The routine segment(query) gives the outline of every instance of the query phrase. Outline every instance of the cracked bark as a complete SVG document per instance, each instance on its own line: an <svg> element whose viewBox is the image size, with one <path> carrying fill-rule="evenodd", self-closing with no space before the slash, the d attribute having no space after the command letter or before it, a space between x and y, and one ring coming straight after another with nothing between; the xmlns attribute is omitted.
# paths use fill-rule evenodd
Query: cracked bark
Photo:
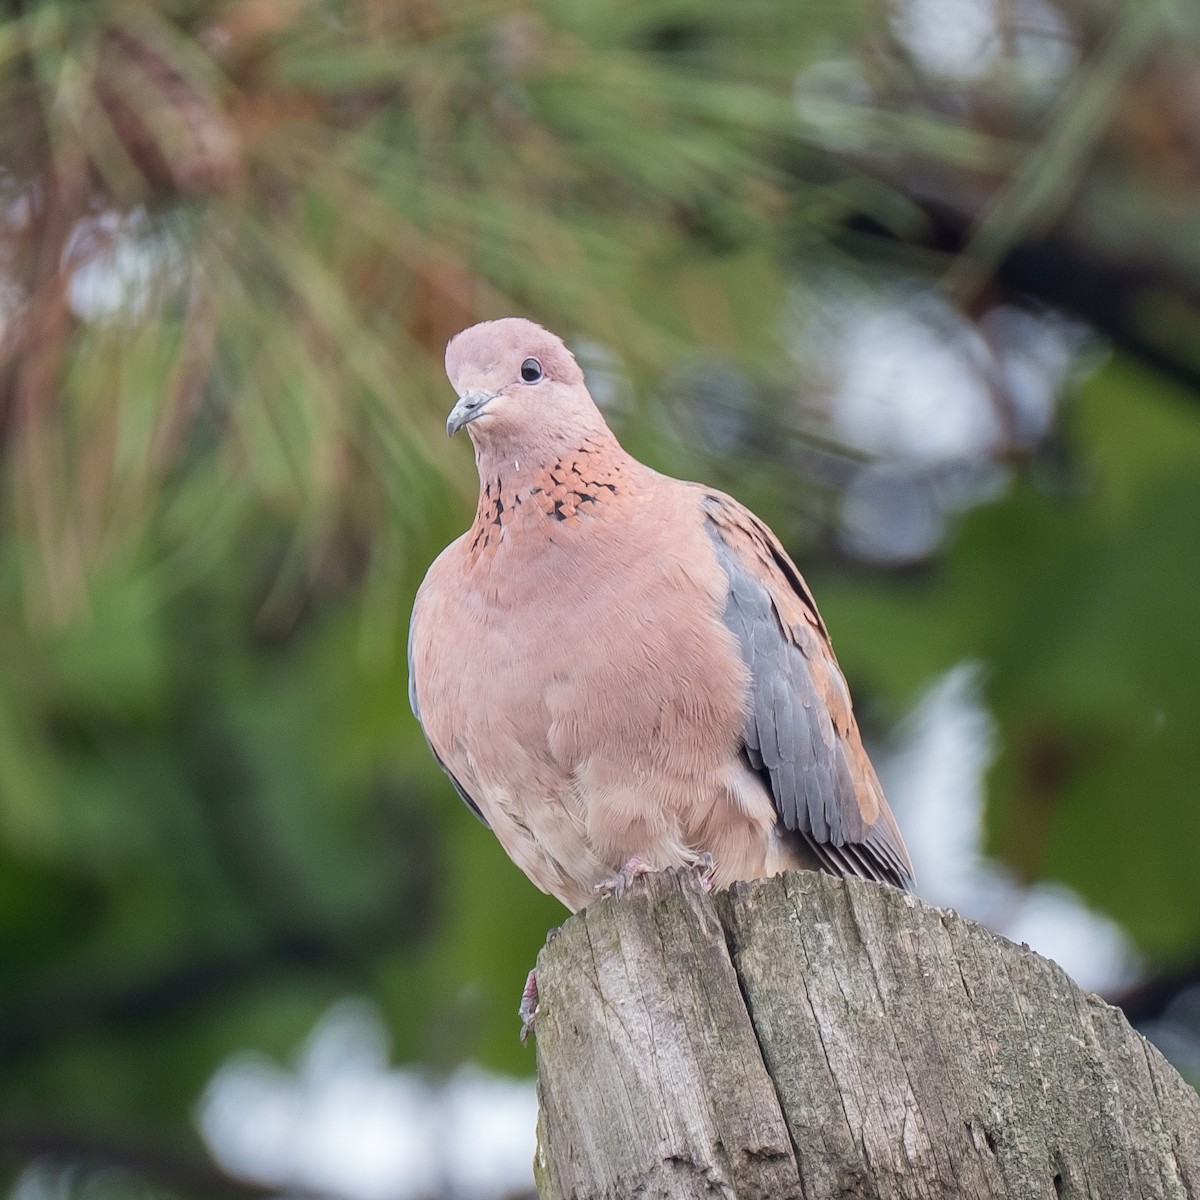
<svg viewBox="0 0 1200 1200"><path fill-rule="evenodd" d="M633 1197L793 1198L1073 1198L1200 1197L1200 1098L1116 1010L1079 990L1058 966L966 919L880 885L803 872L707 896L690 877L651 876L620 901L602 900L568 921L539 957L537 1182L542 1200L628 1200Z"/></svg>

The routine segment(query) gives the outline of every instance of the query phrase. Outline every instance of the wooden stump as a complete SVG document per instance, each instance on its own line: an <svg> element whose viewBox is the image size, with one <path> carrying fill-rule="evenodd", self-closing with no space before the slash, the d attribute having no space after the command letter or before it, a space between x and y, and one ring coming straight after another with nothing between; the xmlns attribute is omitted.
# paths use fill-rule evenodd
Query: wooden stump
<svg viewBox="0 0 1200 1200"><path fill-rule="evenodd" d="M540 1003L536 1027L540 1109L535 1173L542 1200L629 1200L634 1197L807 1198L1133 1198L1200 1197L1200 1098L1116 1009L1081 991L1057 965L965 919L886 886L802 872L708 896L691 879L665 874L641 880L623 900L604 899L569 920L539 957Z"/></svg>

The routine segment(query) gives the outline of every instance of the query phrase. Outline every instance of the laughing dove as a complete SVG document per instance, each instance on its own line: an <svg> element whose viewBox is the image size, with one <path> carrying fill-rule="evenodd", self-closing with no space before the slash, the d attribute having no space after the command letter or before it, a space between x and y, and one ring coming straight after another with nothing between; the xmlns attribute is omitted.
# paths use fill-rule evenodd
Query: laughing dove
<svg viewBox="0 0 1200 1200"><path fill-rule="evenodd" d="M860 739L849 696L822 620L801 575L770 530L748 510L718 490L660 475L623 451L585 388L582 370L559 338L528 320L510 318L474 325L449 342L445 367L459 398L446 423L449 434L466 427L474 444L481 491L474 524L435 559L416 597L409 638L410 700L433 752L466 803L493 830L507 853L537 886L576 911L632 870L699 867L717 888L802 866L909 887L913 874L903 840Z"/></svg>

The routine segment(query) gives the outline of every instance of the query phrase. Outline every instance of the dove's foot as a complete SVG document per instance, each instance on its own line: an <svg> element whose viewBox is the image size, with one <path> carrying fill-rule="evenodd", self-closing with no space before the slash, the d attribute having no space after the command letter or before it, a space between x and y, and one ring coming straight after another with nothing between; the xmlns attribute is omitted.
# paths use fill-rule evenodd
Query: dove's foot
<svg viewBox="0 0 1200 1200"><path fill-rule="evenodd" d="M529 1035L534 1029L539 999L537 980L537 970L535 966L529 973L523 990L518 1012L521 1019L520 1039L523 1045L527 1040ZM548 930L546 937L547 945L561 933L561 927L556 926Z"/></svg>
<svg viewBox="0 0 1200 1200"><path fill-rule="evenodd" d="M654 869L644 858L634 855L613 876L603 879L594 886L594 892L600 896L611 895L619 899L626 893L638 877L652 873Z"/></svg>
<svg viewBox="0 0 1200 1200"><path fill-rule="evenodd" d="M690 874L695 877L702 891L709 892L713 891L715 866L712 854L706 851L696 856L694 861L679 869L679 875Z"/></svg>
<svg viewBox="0 0 1200 1200"><path fill-rule="evenodd" d="M520 1040L523 1045L531 1034L534 1030L539 998L537 980L537 972L536 967L529 972L523 991L518 1011L521 1021Z"/></svg>

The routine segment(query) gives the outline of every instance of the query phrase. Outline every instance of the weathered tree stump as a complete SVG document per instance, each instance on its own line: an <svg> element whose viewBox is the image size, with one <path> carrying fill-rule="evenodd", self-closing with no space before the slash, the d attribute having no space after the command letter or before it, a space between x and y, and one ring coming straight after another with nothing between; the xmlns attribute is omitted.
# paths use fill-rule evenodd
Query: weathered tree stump
<svg viewBox="0 0 1200 1200"><path fill-rule="evenodd" d="M650 876L621 901L602 900L568 921L539 957L540 1005L536 1025L540 1111L535 1172L542 1200L629 1200L633 1197L807 1198L1149 1198L1200 1196L1200 1097L1117 1010L1078 989L1058 966L970 921L887 887L802 872L708 896L689 878Z"/></svg>

